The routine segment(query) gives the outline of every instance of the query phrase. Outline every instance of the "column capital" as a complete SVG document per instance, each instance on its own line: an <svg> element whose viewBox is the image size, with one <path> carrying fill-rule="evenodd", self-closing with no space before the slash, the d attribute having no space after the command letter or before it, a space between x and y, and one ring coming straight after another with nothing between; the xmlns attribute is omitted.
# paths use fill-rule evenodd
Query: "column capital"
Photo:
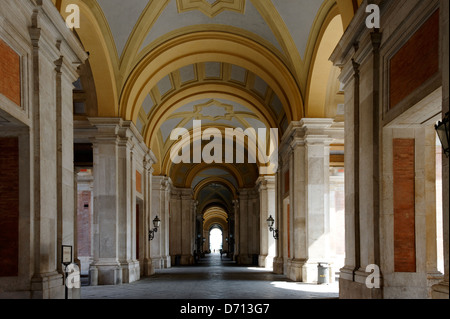
<svg viewBox="0 0 450 319"><path fill-rule="evenodd" d="M263 175L265 176L261 176L257 179L256 184L259 192L269 189L274 189L275 187L276 177L273 175Z"/></svg>
<svg viewBox="0 0 450 319"><path fill-rule="evenodd" d="M282 145L280 149L289 154L293 150L300 146L313 143L318 143L331 144L333 140L332 135L336 135L336 131L340 132L339 128L335 125L333 119L323 118L305 118L300 121L295 122L291 122L285 134L282 139Z"/></svg>
<svg viewBox="0 0 450 319"><path fill-rule="evenodd" d="M144 157L144 162L143 160L144 168L151 170L149 169L151 169L153 174L153 168L150 168L157 162L156 156L154 154L151 150L148 150Z"/></svg>

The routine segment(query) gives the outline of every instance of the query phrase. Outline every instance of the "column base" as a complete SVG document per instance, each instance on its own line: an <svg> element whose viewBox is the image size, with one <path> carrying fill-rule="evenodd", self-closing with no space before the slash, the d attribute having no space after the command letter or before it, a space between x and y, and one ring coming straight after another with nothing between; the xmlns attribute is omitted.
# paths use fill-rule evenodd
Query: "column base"
<svg viewBox="0 0 450 319"><path fill-rule="evenodd" d="M242 265L255 265L255 263L253 257L248 255L243 255L241 254L236 256L236 260L237 264Z"/></svg>
<svg viewBox="0 0 450 319"><path fill-rule="evenodd" d="M296 259L288 261L288 278L292 280L297 282L312 283L317 283L318 273L317 266L319 265L316 263L309 263L303 260Z"/></svg>
<svg viewBox="0 0 450 319"><path fill-rule="evenodd" d="M371 289L366 286L366 284L345 279L341 277L339 280L339 298L342 299L382 299L382 289Z"/></svg>
<svg viewBox="0 0 450 319"><path fill-rule="evenodd" d="M155 256L151 258L152 266L155 270L158 269L163 269L164 267L164 261L162 257L160 256Z"/></svg>
<svg viewBox="0 0 450 319"><path fill-rule="evenodd" d="M31 299L65 299L65 288L63 274L56 272L51 273L35 275L31 280Z"/></svg>
<svg viewBox="0 0 450 319"><path fill-rule="evenodd" d="M163 256L163 260L164 264L163 263L164 268L170 268L172 267L171 260L170 256Z"/></svg>
<svg viewBox="0 0 450 319"><path fill-rule="evenodd" d="M433 286L432 287L431 295L432 299L449 299L449 282L442 282L438 284Z"/></svg>
<svg viewBox="0 0 450 319"><path fill-rule="evenodd" d="M193 255L181 255L181 259L180 261L181 265L193 265L194 263L194 259Z"/></svg>
<svg viewBox="0 0 450 319"><path fill-rule="evenodd" d="M273 268L273 264L274 258L273 256L263 255L259 255L258 260L258 266L262 268L272 269Z"/></svg>
<svg viewBox="0 0 450 319"><path fill-rule="evenodd" d="M155 274L155 260L152 258L148 258L150 259L144 259L143 266L143 276L147 277Z"/></svg>
<svg viewBox="0 0 450 319"><path fill-rule="evenodd" d="M91 286L104 285L122 285L122 275L123 273L121 267L118 263L106 264L101 264L97 263L96 265L92 264L89 270L90 284Z"/></svg>
<svg viewBox="0 0 450 319"><path fill-rule="evenodd" d="M156 257L152 257L152 262L154 270L155 269L164 269L171 268L171 257L169 256L158 256Z"/></svg>
<svg viewBox="0 0 450 319"><path fill-rule="evenodd" d="M273 272L276 274L284 274L284 265L283 258L277 257L273 259Z"/></svg>
<svg viewBox="0 0 450 319"><path fill-rule="evenodd" d="M122 283L131 283L140 280L140 266L138 261L124 261L126 262L121 262L120 265L122 269Z"/></svg>

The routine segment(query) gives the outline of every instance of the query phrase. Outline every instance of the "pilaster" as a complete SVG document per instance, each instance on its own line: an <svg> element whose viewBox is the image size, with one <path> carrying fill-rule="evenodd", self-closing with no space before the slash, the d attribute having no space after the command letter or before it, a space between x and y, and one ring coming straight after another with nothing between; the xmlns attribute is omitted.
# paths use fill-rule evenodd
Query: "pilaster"
<svg viewBox="0 0 450 319"><path fill-rule="evenodd" d="M277 217L276 212L275 184L276 180L275 176L261 176L256 182L259 192L260 206L259 204L260 212L260 253L258 263L259 267L268 268L272 268L274 259L276 254L276 241L272 232L268 229L267 220L271 215L274 219ZM274 227L278 227L277 222Z"/></svg>

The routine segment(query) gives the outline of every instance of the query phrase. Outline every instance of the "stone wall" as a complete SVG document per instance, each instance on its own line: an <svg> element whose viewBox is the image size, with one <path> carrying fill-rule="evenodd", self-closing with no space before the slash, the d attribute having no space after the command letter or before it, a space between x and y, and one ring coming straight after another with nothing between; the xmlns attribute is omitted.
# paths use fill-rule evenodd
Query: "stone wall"
<svg viewBox="0 0 450 319"><path fill-rule="evenodd" d="M18 138L19 172L19 204L17 236L19 244L18 253L20 257L17 272L7 277L0 277L0 297L39 298L64 298L63 268L61 264L61 245L75 246L73 149L72 84L77 78L77 67L87 59L87 55L73 33L66 27L65 23L50 0L36 2L32 1L3 2L0 12L0 51L2 63L2 82L0 90L0 116L3 120L0 126L0 137ZM71 290L70 298L76 297L77 290Z"/></svg>
<svg viewBox="0 0 450 319"><path fill-rule="evenodd" d="M331 57L332 62L341 68L340 80L343 84L345 92L346 126L345 145L346 219L346 253L345 266L341 269L340 286L340 298L430 298L432 283L446 278L436 270L436 207L435 138L434 125L445 113L445 101L446 91L443 79L441 58L446 52L437 43L441 36L443 16L448 18L448 11L442 10L440 1L371 1L381 8L381 29L368 29L365 22L367 16L365 9L369 2L364 1ZM374 275L370 271L375 266L380 270L379 287L374 287L368 283ZM449 194L444 192L444 212ZM444 223L444 232L448 230L448 223Z"/></svg>

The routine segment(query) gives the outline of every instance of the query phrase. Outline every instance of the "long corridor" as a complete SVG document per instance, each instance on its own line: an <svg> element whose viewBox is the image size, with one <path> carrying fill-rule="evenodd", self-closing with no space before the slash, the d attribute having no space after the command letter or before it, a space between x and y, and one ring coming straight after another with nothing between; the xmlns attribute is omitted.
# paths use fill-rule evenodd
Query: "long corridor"
<svg viewBox="0 0 450 319"><path fill-rule="evenodd" d="M236 266L234 262L226 258L221 258L219 254L211 254L202 259L194 266L175 267L157 271L155 275L130 284L125 284L117 286L83 286L81 292L81 299L184 299L188 300L199 299L232 299L236 300L251 299L334 299L339 297L338 288L338 282L327 285L305 284L291 281L284 276L274 274L268 269L249 267Z"/></svg>

